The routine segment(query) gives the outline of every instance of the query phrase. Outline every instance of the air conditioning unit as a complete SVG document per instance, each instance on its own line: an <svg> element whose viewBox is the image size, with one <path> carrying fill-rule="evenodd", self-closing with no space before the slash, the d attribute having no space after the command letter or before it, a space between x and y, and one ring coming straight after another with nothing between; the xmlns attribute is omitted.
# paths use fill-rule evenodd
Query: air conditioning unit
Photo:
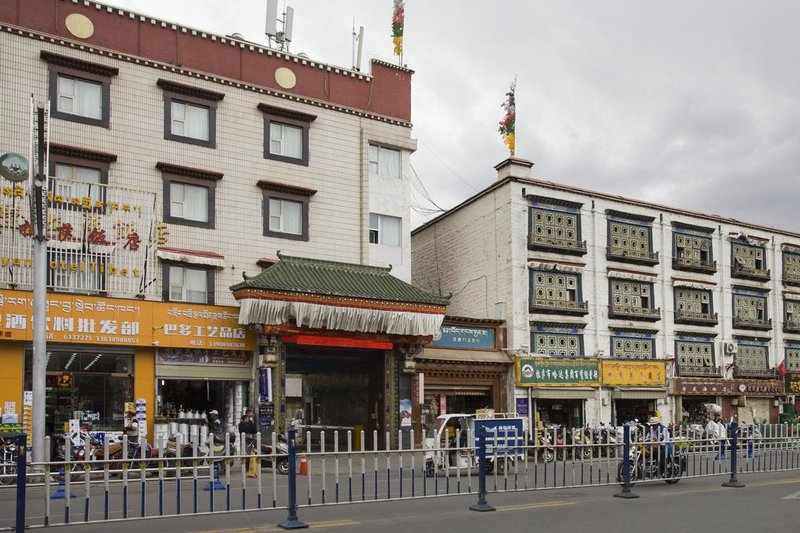
<svg viewBox="0 0 800 533"><path fill-rule="evenodd" d="M722 342L723 352L726 355L734 355L738 352L738 347L736 343L734 342Z"/></svg>

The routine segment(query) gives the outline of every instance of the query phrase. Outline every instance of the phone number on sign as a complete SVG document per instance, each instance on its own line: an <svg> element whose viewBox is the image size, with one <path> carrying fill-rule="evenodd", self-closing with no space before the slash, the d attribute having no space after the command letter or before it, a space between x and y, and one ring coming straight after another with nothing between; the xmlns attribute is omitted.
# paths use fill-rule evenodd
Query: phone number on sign
<svg viewBox="0 0 800 533"><path fill-rule="evenodd" d="M75 334L67 334L62 336L62 340L67 341L88 342L107 342L123 344L136 344L139 340L134 337L127 337L109 336L97 335ZM48 340L54 340L54 335L50 334L48 336Z"/></svg>

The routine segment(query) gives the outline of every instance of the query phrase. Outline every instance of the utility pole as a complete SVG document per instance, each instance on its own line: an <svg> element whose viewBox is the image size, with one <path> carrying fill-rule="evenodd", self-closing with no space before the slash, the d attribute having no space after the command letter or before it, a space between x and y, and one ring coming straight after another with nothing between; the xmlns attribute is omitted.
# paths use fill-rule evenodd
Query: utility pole
<svg viewBox="0 0 800 533"><path fill-rule="evenodd" d="M46 352L47 262L47 245L46 224L47 164L48 147L45 117L47 112L41 103L36 106L31 136L31 156L35 151L36 171L30 173L30 195L32 220L35 230L33 242L33 326L32 389L33 400L32 411L32 431L33 459L40 462L45 460L46 390L46 369L47 359Z"/></svg>

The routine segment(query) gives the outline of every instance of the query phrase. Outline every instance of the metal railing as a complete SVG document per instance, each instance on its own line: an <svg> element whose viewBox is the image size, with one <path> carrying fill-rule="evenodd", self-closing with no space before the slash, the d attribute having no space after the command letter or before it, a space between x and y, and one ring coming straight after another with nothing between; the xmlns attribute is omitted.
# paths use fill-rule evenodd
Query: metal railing
<svg viewBox="0 0 800 533"><path fill-rule="evenodd" d="M727 426L727 432L708 434L700 424L669 428L630 423L623 429L607 426L569 429L551 425L519 436L514 432L478 436L456 430L440 443L430 438L417 445L413 431L388 434L347 432L344 448L335 437L332 445L313 449L309 438L304 446L297 445L292 429L286 442L274 434L265 441L227 435L223 442L175 442L155 450L125 441L121 447L64 441L64 456L26 465L24 455L15 457L16 470L2 475L18 487L0 487L0 498L17 501L18 517L0 516L0 528L51 525L69 523L271 509L288 510L288 522L299 521L298 509L308 506L443 496L457 494L475 494L485 505L488 493L626 484L666 481L670 483L702 476L721 476L800 469L800 426L778 425ZM388 443L395 438L409 446L379 446L379 440ZM28 520L24 519L26 508L36 510Z"/></svg>

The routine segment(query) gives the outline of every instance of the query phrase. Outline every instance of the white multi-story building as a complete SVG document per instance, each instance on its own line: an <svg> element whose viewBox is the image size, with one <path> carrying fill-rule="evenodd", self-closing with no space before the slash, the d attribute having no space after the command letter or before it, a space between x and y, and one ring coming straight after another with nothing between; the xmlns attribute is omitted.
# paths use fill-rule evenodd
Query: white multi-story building
<svg viewBox="0 0 800 533"><path fill-rule="evenodd" d="M53 0L48 2L2 2L0 9L0 153L29 154L31 102L48 103L50 198L47 224L50 298L48 379L68 376L48 396L48 430L60 429L62 421L88 414L102 427L121 423L123 403L141 399L149 422L156 416L175 417L179 411L219 409L234 423L241 407L273 395L266 382L284 383L265 369L290 372L275 413L281 416L287 402L314 410L313 421L326 421L326 401L337 395L357 401L358 393L330 388L317 395L303 384L334 364L322 354L351 350L348 391L370 389L371 402L349 407L351 419L327 415L341 425L388 426L396 411L395 399L383 393L387 376L396 374L394 347L400 334L413 343L421 332L395 327L391 336L381 325L361 330L364 325L306 331L290 311L281 316L295 331L261 340L236 318L239 311L231 286L288 256L314 260L291 263L305 272L265 299L326 297L325 305L388 309L399 302L379 284L359 293L340 279L321 288L314 273L341 263L399 284L410 280L410 155L417 147L410 134L410 69L372 60L370 73L334 66L231 36L218 35L95 2ZM26 186L2 181L2 271L0 275L0 400L14 401L22 414L23 390L30 388L30 291L32 287L31 235ZM289 370L264 357L260 344L289 347ZM423 295L407 295L400 303L430 303ZM435 315L443 315L442 299L434 299ZM380 343L365 342L383 333ZM300 339L296 330L317 340Z"/></svg>
<svg viewBox="0 0 800 533"><path fill-rule="evenodd" d="M571 424L614 422L656 414L673 421L702 416L702 403L720 403L725 417L737 415L742 420L777 420L785 390L776 370L783 361L790 372L800 370L800 234L709 214L699 213L532 178L530 162L512 157L497 166L497 182L412 232L413 283L421 289L438 294L453 294L448 312L456 316L504 319L507 327L507 349L519 359L514 393L519 407L529 401L541 421Z"/></svg>

